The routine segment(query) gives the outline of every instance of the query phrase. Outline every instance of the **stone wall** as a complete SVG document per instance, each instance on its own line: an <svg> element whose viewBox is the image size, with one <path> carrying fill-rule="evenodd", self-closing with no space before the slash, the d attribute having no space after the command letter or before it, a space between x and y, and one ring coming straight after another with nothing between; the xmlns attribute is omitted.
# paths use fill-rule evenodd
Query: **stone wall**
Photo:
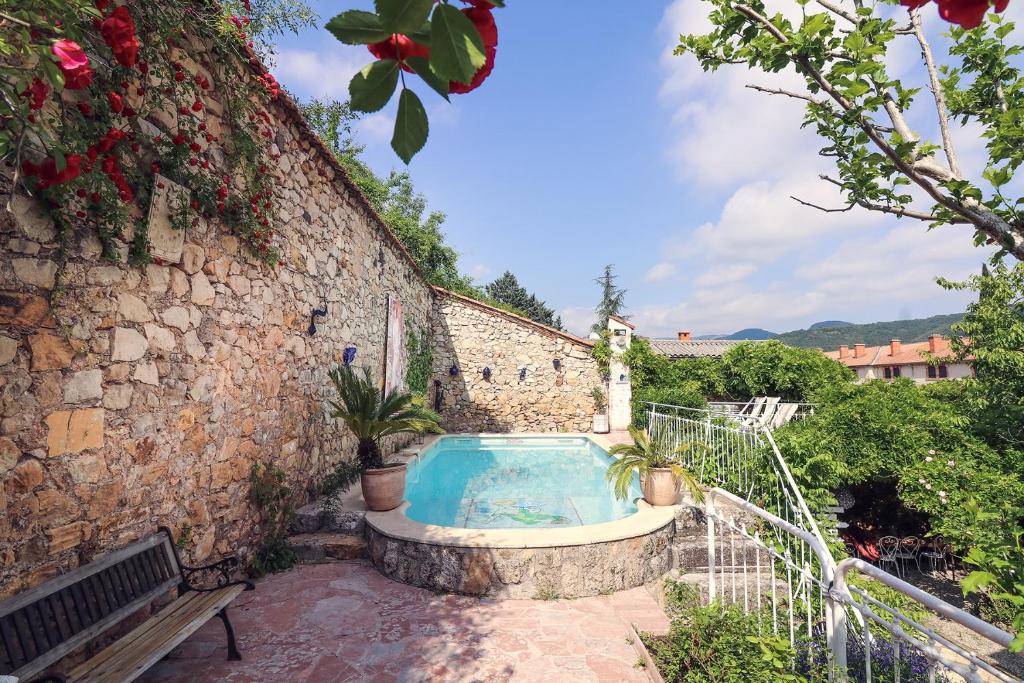
<svg viewBox="0 0 1024 683"><path fill-rule="evenodd" d="M590 432L595 409L592 392L595 387L605 388L597 363L591 353L592 343L445 290L437 290L434 320L434 377L441 394L440 410L445 428L454 432ZM485 367L492 371L489 380L483 376ZM560 360L560 368L555 370L554 359ZM525 378L520 380L520 371L526 368Z"/></svg>
<svg viewBox="0 0 1024 683"><path fill-rule="evenodd" d="M615 541L571 546L531 548L468 548L397 539L383 534L368 525L366 530L370 559L380 572L398 581L436 591L501 598L526 599L576 598L608 593L640 586L661 579L672 567L672 543L676 526L671 520L666 526L644 535Z"/></svg>
<svg viewBox="0 0 1024 683"><path fill-rule="evenodd" d="M0 210L0 499L0 595L14 593L162 526L193 527L187 555L191 560L250 549L256 530L256 512L249 502L248 474L254 462L272 462L286 471L297 492L354 449L350 437L325 416L326 372L339 363L344 346L357 346L356 365L367 365L382 377L387 295L399 297L409 318L429 327L433 293L395 239L383 227L286 98L270 108L276 137L275 200L280 219L277 244L284 257L279 267L269 267L250 257L223 225L201 219L187 229L180 261L132 268L102 259L93 229L78 225L63 262L54 225L30 199L17 197L14 216ZM307 334L311 310L326 303L328 311L312 337ZM216 83L204 114L211 128L216 127Z"/></svg>

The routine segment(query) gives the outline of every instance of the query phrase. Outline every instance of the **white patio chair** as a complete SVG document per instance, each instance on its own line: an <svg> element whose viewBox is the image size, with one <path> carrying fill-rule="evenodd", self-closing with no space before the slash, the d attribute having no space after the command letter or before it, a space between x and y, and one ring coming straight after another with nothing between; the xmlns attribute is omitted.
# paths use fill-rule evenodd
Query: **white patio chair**
<svg viewBox="0 0 1024 683"><path fill-rule="evenodd" d="M792 403L781 403L778 407L770 426L774 429L781 427L791 421L795 415L798 409L798 404Z"/></svg>
<svg viewBox="0 0 1024 683"><path fill-rule="evenodd" d="M903 565L904 569L906 569L908 561L914 561L919 572L921 572L919 554L922 544L922 539L916 536L908 536L901 540L895 556Z"/></svg>
<svg viewBox="0 0 1024 683"><path fill-rule="evenodd" d="M922 559L928 563L933 572L938 571L938 565L941 561L943 573L948 570L947 556L949 552L949 546L943 542L942 537L936 537L930 544L923 546L918 555L919 562Z"/></svg>
<svg viewBox="0 0 1024 683"><path fill-rule="evenodd" d="M741 415L741 425L745 427L750 427L758 425L763 413L767 399L766 397L755 397L750 404L749 412Z"/></svg>
<svg viewBox="0 0 1024 683"><path fill-rule="evenodd" d="M877 548L879 553L878 566L884 570L886 564L891 564L895 569L898 576L902 578L902 573L897 555L900 548L900 540L894 536L884 536L877 541Z"/></svg>

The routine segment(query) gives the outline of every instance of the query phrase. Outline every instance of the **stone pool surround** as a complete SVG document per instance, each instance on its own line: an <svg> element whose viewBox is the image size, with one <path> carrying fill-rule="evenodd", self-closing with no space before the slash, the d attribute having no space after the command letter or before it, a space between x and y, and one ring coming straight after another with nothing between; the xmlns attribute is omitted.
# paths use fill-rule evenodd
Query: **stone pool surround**
<svg viewBox="0 0 1024 683"><path fill-rule="evenodd" d="M394 580L432 590L501 598L525 598L584 597L632 588L657 580L672 568L676 507L655 508L640 500L637 512L622 519L604 523L557 529L465 529L424 524L406 517L407 503L389 512L366 512L366 533L371 561L380 572ZM516 437L559 437L585 438L606 449L612 444L598 435L573 433L565 434L520 434ZM409 463L441 437L433 437L398 455ZM497 436L490 433L458 436Z"/></svg>

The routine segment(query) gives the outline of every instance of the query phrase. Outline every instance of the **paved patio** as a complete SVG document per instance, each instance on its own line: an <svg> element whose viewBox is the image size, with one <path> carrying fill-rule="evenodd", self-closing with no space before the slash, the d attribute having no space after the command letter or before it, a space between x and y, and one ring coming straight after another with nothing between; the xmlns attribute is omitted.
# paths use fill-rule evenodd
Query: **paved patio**
<svg viewBox="0 0 1024 683"><path fill-rule="evenodd" d="M631 622L640 630L667 632L668 622L652 595L643 588L602 596L572 600L535 601L531 600L490 601L461 596L435 594L386 579L363 560L304 566L259 581L255 592L242 593L230 610L244 661L226 662L224 630L219 620L209 622L140 680L149 682L278 681L649 681L646 671L636 667L638 654L629 637Z"/></svg>

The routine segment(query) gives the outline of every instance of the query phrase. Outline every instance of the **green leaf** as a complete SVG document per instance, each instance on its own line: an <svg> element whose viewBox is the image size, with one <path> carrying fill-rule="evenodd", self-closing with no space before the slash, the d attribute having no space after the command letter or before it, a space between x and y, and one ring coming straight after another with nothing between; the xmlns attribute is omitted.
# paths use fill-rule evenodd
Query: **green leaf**
<svg viewBox="0 0 1024 683"><path fill-rule="evenodd" d="M486 58L481 36L476 28L464 14L450 5L441 3L435 11L431 23L431 49L430 66L439 78L469 84L477 70L484 65Z"/></svg>
<svg viewBox="0 0 1024 683"><path fill-rule="evenodd" d="M375 6L384 29L391 33L396 33L406 35L415 32L422 27L427 20L434 5L433 0L375 0Z"/></svg>
<svg viewBox="0 0 1024 683"><path fill-rule="evenodd" d="M430 87L447 100L449 100L449 81L438 78L430 68L428 60L422 57L410 57L405 60L406 64L416 72Z"/></svg>
<svg viewBox="0 0 1024 683"><path fill-rule="evenodd" d="M385 106L390 99L397 85L399 76L399 63L395 60L379 60L368 65L353 77L349 85L350 99L350 105L353 110L370 113L378 111Z"/></svg>
<svg viewBox="0 0 1024 683"><path fill-rule="evenodd" d="M385 30L379 17L374 13L358 10L350 10L335 16L324 26L341 42L352 45L370 44L387 39L392 34Z"/></svg>
<svg viewBox="0 0 1024 683"><path fill-rule="evenodd" d="M988 572L982 571L973 571L961 581L962 588L965 595L974 592L991 584L996 580L995 576Z"/></svg>
<svg viewBox="0 0 1024 683"><path fill-rule="evenodd" d="M429 133L429 126L426 112L421 101L414 92L406 88L401 91L393 136L391 143L393 149L400 158L407 164L425 144Z"/></svg>

